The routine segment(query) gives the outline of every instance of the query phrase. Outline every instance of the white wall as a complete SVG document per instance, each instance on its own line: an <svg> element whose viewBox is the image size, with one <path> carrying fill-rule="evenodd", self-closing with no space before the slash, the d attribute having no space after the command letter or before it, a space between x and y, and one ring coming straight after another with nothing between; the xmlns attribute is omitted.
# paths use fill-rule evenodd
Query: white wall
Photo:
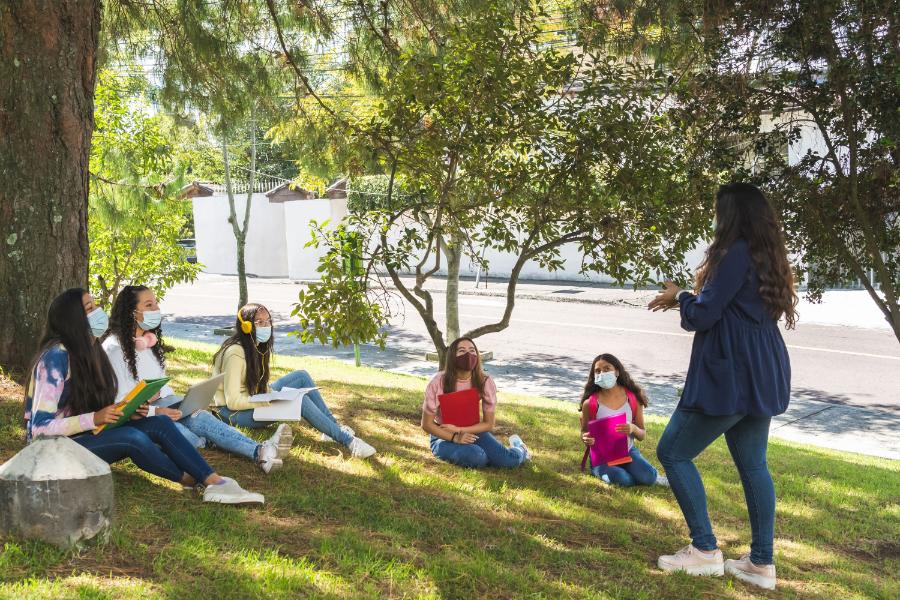
<svg viewBox="0 0 900 600"><path fill-rule="evenodd" d="M284 205L279 203L270 203L264 194L253 194L249 223L249 229L245 250L245 266L248 274L265 277L284 277L287 273L287 253L285 240ZM231 225L228 221L229 209L227 196L217 194L212 196L193 198L193 206L197 259L204 267L204 272L220 274L236 274L236 244ZM246 193L234 197L239 223L242 223L246 200Z"/></svg>
<svg viewBox="0 0 900 600"><path fill-rule="evenodd" d="M319 258L325 253L325 248L306 248L305 244L311 239L310 228L310 220L316 220L319 224L329 219L329 228L336 226L347 214L347 201L343 199L317 199L315 200L301 200L285 202L284 222L287 254L288 260L286 276L296 280L319 279L319 275L316 270Z"/></svg>

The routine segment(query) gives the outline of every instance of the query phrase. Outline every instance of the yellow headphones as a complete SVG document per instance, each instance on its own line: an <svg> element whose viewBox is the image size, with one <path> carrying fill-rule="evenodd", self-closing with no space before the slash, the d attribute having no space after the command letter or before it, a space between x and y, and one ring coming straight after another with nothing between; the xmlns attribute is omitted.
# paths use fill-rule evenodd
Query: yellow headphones
<svg viewBox="0 0 900 600"><path fill-rule="evenodd" d="M241 331L246 334L250 334L252 332L253 324L252 322L244 320L241 315L241 311L238 311L237 316L238 320L240 324Z"/></svg>

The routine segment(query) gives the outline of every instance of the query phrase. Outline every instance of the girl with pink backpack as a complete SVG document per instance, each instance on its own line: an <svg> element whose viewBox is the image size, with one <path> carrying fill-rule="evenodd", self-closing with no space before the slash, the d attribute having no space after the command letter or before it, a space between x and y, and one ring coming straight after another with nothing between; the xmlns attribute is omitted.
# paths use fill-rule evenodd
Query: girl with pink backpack
<svg viewBox="0 0 900 600"><path fill-rule="evenodd" d="M658 475L657 471L641 454L633 441L645 439L643 410L648 404L646 394L632 379L619 359L611 354L605 353L596 357L592 363L581 401L581 424L582 440L586 447L581 469L589 461L589 448L597 442L588 431L588 425L591 421L625 413L625 422L616 426L615 431L628 434L628 454L631 461L613 466L606 464L591 465L591 473L608 484L629 487L636 485L668 485L667 478Z"/></svg>

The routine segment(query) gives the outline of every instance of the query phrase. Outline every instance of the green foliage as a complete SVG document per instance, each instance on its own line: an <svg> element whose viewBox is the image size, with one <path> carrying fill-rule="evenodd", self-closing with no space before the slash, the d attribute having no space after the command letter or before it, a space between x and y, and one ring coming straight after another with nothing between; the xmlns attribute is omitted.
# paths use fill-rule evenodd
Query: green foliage
<svg viewBox="0 0 900 600"><path fill-rule="evenodd" d="M141 284L153 287L159 299L176 283L193 280L199 271L200 265L187 263L186 252L176 243L190 227L190 203L180 199L179 191L183 181L181 168L172 158L171 147L163 133L159 117L148 116L148 107L139 94L143 83L132 78L124 80L109 71L101 71L95 101L96 130L91 151L92 184L89 198L90 286L100 306L107 306L113 302L122 286L130 284Z"/></svg>
<svg viewBox="0 0 900 600"><path fill-rule="evenodd" d="M441 266L442 257L463 254L486 269L484 249L496 249L518 257L512 280L529 259L551 270L562 268L560 246L576 243L583 256L582 271L607 273L619 281L643 283L664 275L684 278L683 255L708 228L713 172L687 163L692 159L680 122L659 108L667 94L665 71L598 50L581 57L547 43L550 3L496 0L428 16L427 23L410 26L404 8L382 7L380 34L356 22L347 74L336 75L322 90L324 98L339 97L334 103L306 98L299 118L278 128L275 135L301 145L310 140L336 139L328 156L337 171L350 174L350 206L360 229L371 240L370 274L385 272L421 316L439 353L445 341L434 317L434 303L421 284ZM507 327L512 304L499 322L468 332L473 337ZM323 167L311 143L300 159L314 171ZM398 275L412 271L416 276L416 289L406 289ZM367 93L350 96L343 91L364 88Z"/></svg>
<svg viewBox="0 0 900 600"><path fill-rule="evenodd" d="M317 268L321 280L300 291L292 316L298 317L301 329L297 334L304 343L314 341L335 346L358 344L373 341L383 349L385 342L385 334L383 327L388 322L380 304L368 301L366 287L366 274L362 260L361 238L342 223L332 230L327 228L328 221L320 225L313 220L311 224L312 238L306 247L325 247L326 251Z"/></svg>
<svg viewBox="0 0 900 600"><path fill-rule="evenodd" d="M660 61L673 70L680 82L673 90L685 127L702 145L709 164L719 166L723 179L748 179L760 184L780 209L790 249L802 259L810 296L815 300L828 287L860 281L900 338L900 122L897 108L900 104L900 32L896 2L791 0L786 2L713 3L683 0L676 2L625 2L623 36L639 46L653 46Z"/></svg>

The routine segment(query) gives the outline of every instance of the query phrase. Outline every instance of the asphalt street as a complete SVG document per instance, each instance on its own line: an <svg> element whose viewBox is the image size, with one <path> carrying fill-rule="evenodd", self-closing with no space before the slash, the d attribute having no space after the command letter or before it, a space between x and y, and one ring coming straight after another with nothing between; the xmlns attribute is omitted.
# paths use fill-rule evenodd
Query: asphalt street
<svg viewBox="0 0 900 600"><path fill-rule="evenodd" d="M577 286L561 283L545 288L524 285L508 329L477 339L480 349L495 353L486 367L501 388L576 401L593 357L602 352L615 353L650 394L653 413L670 415L688 365L692 335L680 329L677 312L653 313L643 308L653 293L580 290ZM783 332L792 361L792 408L773 423L773 434L815 444L900 458L900 346L889 329L853 327L804 323L802 319L795 330ZM196 283L171 289L162 303L168 335L210 341L222 339L212 334L213 327L233 325L237 293L236 277L204 275ZM411 306L399 309L391 325L387 351L363 347L363 361L368 365L425 376L434 373L437 365L422 360L425 352L433 347L424 326ZM250 279L250 298L271 308L278 332L297 329L290 313L302 284L285 280ZM461 327L463 331L498 319L504 307L503 298L488 295L460 296ZM278 352L351 359L353 350L301 344L294 338L281 335ZM435 294L439 323L443 323L443 295ZM581 291L588 297L579 302L563 301Z"/></svg>

